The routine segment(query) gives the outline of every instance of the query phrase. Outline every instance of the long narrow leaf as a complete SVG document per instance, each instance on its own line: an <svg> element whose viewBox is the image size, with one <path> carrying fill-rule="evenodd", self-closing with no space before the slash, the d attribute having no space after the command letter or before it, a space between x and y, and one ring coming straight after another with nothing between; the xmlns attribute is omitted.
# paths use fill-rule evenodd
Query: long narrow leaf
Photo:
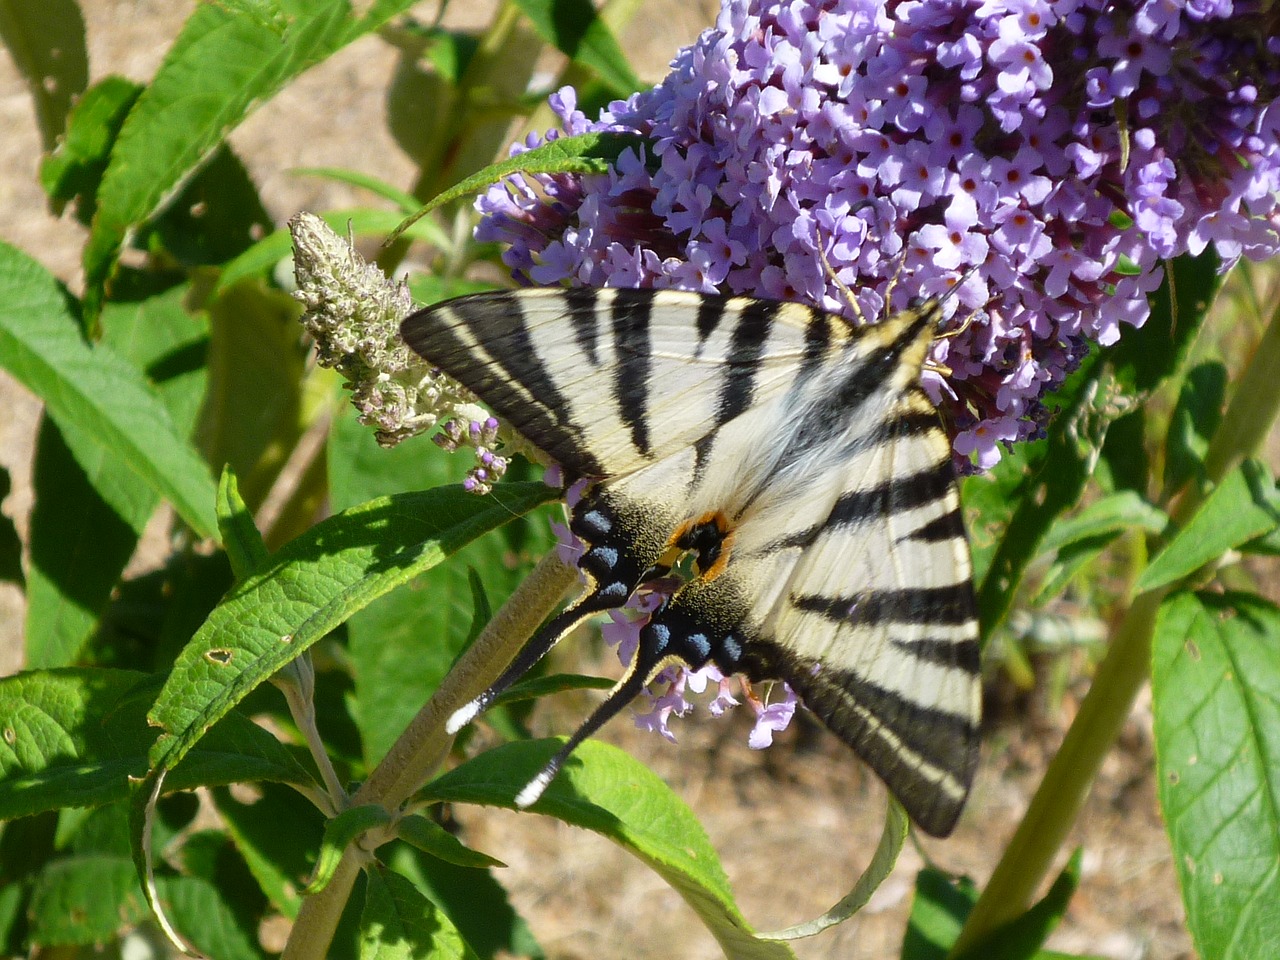
<svg viewBox="0 0 1280 960"><path fill-rule="evenodd" d="M556 495L542 483L505 486L488 498L473 497L454 487L378 499L326 520L275 553L268 564L241 583L214 612L179 657L149 717L164 733L150 756L155 773L170 769L212 724L261 683L360 608L458 550L465 543Z"/></svg>
<svg viewBox="0 0 1280 960"><path fill-rule="evenodd" d="M1163 586L1191 573L1230 550L1280 527L1280 495L1268 470L1257 461L1247 461L1213 490L1193 517L1152 561L1138 580L1137 589L1141 591Z"/></svg>
<svg viewBox="0 0 1280 960"><path fill-rule="evenodd" d="M0 243L0 288L6 291L6 300L0 304L0 364L45 402L47 411L58 423L71 425L92 451L103 451L131 469L140 481L171 502L185 521L202 537L216 536L215 488L210 471L192 445L179 432L155 392L139 371L105 346L90 347L82 337L67 294L42 266L12 247ZM88 451L72 449L80 460Z"/></svg>
<svg viewBox="0 0 1280 960"><path fill-rule="evenodd" d="M199 4L165 58L164 63L127 118L99 192L99 209L84 257L87 316L96 319L104 297L105 286L129 231L151 217L256 105L270 98L293 78L410 5L411 0L378 3L362 21L352 20L347 0L316 0L261 5L257 16L218 4Z"/></svg>
<svg viewBox="0 0 1280 960"><path fill-rule="evenodd" d="M716 853L694 815L657 776L620 749L594 741L583 743L531 810L601 834L642 860L666 880L700 917L730 960L784 960L795 956L787 943L757 939L739 912ZM423 790L426 799L513 806L515 796L560 745L559 739L511 743L492 749L433 781Z"/></svg>

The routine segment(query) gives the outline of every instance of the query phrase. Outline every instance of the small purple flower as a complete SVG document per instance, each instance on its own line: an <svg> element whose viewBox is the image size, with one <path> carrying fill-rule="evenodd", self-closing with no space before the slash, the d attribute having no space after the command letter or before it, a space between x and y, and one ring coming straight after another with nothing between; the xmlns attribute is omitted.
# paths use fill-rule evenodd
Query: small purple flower
<svg viewBox="0 0 1280 960"><path fill-rule="evenodd" d="M956 336L936 341L922 381L944 416L961 469L990 469L1011 444L1044 434L1047 396L1078 365L1090 341L1108 345L1149 316L1147 297L1162 281L1162 260L1212 246L1225 261L1272 256L1280 249L1280 7L1254 0L724 0L716 25L678 55L663 82L588 119L569 88L552 99L565 133L606 130L640 133L647 146L623 153L612 171L600 176L546 175L495 185L477 203L485 216L477 235L510 244L504 259L519 282L711 290L809 302L858 322L835 281L852 289L862 314L872 320L920 295L938 295L975 267L950 305L969 321ZM786 701L760 708L755 739L767 742L787 711ZM679 704L669 689L650 722L663 730Z"/></svg>
<svg viewBox="0 0 1280 960"><path fill-rule="evenodd" d="M1042 0L985 0L974 7L949 0L911 2L725 0L718 24L677 57L666 81L588 120L567 89L553 100L567 132L628 129L649 138L656 168L628 151L604 177L539 176L547 201L523 183L495 186L481 200L483 237L511 242L507 260L518 279L620 286L674 286L805 300L835 311L847 308L817 255L822 248L836 277L854 289L865 316L879 316L889 278L907 273L888 309L899 309L913 293L942 290L966 267L979 265L962 303L977 315L962 335L935 346L935 362L947 355L945 377L928 376L955 437L989 463L1003 444L978 443L972 427L990 420L1000 441L1039 435L1047 407L1040 400L1079 358L1084 336L1113 341L1121 325L1143 323L1147 311L1128 274L1153 277L1162 259L1213 244L1224 258L1268 256L1280 248L1280 109L1271 106L1280 83L1276 14L1249 3L1075 0L1069 7ZM1127 105L1131 127L1116 123L1120 103Z"/></svg>
<svg viewBox="0 0 1280 960"><path fill-rule="evenodd" d="M783 699L771 704L752 702L753 707L756 711L756 721L748 739L749 746L753 749L765 749L772 744L774 734L783 730L790 724L798 704L798 699L787 683L777 684L783 691Z"/></svg>

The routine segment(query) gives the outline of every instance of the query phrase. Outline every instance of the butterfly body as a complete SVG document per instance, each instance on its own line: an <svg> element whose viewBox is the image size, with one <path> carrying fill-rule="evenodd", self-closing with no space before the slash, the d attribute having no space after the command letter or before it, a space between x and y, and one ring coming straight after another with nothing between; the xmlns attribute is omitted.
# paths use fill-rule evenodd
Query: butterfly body
<svg viewBox="0 0 1280 960"><path fill-rule="evenodd" d="M546 625L464 720L526 671L580 619L623 604L638 588L668 574L681 556L691 557L693 573L649 618L628 673L523 798L535 798L568 752L674 661L696 669L710 662L755 680L786 679L809 708L877 770L924 830L949 833L964 802L976 760L978 704L976 623L968 553L947 438L919 379L940 313L935 302L862 329L803 305L667 291L558 289L477 295L438 305L409 317L402 329L409 346L469 388L571 475L594 480L573 510L570 527L585 546L578 564L588 584L581 597Z"/></svg>

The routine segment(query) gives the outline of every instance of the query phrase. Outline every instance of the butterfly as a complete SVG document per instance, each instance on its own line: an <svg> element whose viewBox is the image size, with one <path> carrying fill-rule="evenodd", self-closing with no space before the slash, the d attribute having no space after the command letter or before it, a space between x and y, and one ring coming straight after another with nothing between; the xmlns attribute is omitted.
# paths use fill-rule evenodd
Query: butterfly
<svg viewBox="0 0 1280 960"><path fill-rule="evenodd" d="M451 717L446 729L455 733L517 680L583 619L624 604L637 590L683 570L684 578L651 614L630 667L606 698L515 801L522 807L534 802L573 750L673 663L696 669L710 663L753 680L784 679L816 716L871 766L925 832L949 835L966 801L977 761L980 694L976 606L950 442L919 378L943 313L939 300L917 303L866 327L801 304L668 290L553 288L472 294L419 310L402 323L401 336L416 353L470 389L512 428L562 467L568 477L591 481L571 512L570 528L585 547L577 562L587 588L532 638L494 685Z"/></svg>

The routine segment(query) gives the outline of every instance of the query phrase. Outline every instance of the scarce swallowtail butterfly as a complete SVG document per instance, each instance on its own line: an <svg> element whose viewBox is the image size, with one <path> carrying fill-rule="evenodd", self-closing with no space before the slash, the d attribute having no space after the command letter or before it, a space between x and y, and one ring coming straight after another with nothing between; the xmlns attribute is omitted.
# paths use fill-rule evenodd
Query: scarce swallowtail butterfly
<svg viewBox="0 0 1280 960"><path fill-rule="evenodd" d="M415 352L470 389L521 435L561 465L569 478L592 481L572 511L570 527L586 546L577 564L587 583L584 594L544 625L490 689L450 718L451 733L476 716L584 618L621 605L641 586L669 574L682 556L691 573L642 628L638 650L623 679L516 801L522 807L534 802L571 752L673 662L695 669L710 662L754 680L785 679L809 709L874 768L922 830L939 837L950 833L966 800L977 760L980 695L978 633L970 561L948 437L919 380L942 311L936 299L860 328L833 314L797 304L665 290L558 288L469 295L416 312L402 324L402 337Z"/></svg>

